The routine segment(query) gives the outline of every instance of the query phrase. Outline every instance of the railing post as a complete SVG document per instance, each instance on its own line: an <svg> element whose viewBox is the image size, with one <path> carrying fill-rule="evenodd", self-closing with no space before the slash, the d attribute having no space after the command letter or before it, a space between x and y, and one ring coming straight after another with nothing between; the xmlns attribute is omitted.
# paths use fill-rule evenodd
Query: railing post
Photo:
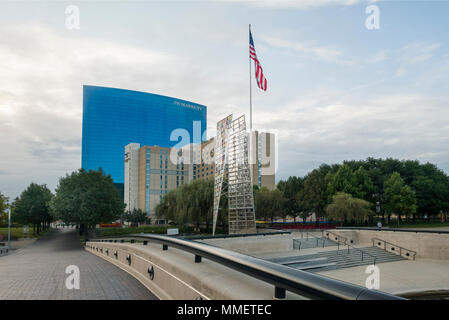
<svg viewBox="0 0 449 320"><path fill-rule="evenodd" d="M285 299L286 295L286 290L283 288L277 287L275 286L274 298L277 299Z"/></svg>

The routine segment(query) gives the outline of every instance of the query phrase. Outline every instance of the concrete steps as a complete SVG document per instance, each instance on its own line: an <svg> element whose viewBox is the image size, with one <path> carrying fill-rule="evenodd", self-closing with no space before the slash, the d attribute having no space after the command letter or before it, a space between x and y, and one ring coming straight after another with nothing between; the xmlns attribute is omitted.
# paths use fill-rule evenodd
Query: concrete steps
<svg viewBox="0 0 449 320"><path fill-rule="evenodd" d="M297 256L277 258L270 259L270 261L286 265L298 269L314 272L347 268L364 265L369 265L374 263L374 256L377 264L405 260L407 259L376 247L365 247L358 250L353 248L336 250L319 252L319 253Z"/></svg>
<svg viewBox="0 0 449 320"><path fill-rule="evenodd" d="M337 243L327 238L321 237L305 237L303 238L293 239L293 249L306 249L311 248L324 247L337 246Z"/></svg>

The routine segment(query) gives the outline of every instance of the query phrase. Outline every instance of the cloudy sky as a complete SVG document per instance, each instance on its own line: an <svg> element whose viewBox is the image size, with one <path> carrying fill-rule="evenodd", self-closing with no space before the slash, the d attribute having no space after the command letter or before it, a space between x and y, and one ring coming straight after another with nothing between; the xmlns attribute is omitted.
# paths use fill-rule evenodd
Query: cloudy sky
<svg viewBox="0 0 449 320"><path fill-rule="evenodd" d="M253 86L254 127L278 130L279 156L278 180L293 175L304 175L322 163L336 163L348 159L364 159L368 157L390 157L433 162L449 174L449 38L449 1L380 1L336 0L248 1L95 1L0 1L0 173L0 192L14 198L31 182L45 183L53 189L62 175L81 167L82 84L116 87L172 96L207 105L209 136L213 135L215 123L228 114L249 114L248 24L251 23L257 52L268 80L268 92L263 92ZM379 30L368 30L365 25L367 6L375 4L379 9L380 25ZM76 5L80 11L80 30L66 28L67 5Z"/></svg>

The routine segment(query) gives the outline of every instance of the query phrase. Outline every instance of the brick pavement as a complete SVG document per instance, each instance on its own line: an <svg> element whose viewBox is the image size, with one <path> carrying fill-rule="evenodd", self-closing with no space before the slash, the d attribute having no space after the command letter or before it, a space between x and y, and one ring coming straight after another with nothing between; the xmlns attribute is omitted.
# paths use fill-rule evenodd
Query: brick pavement
<svg viewBox="0 0 449 320"><path fill-rule="evenodd" d="M126 272L106 261L84 250L81 245L75 229L56 229L29 246L8 255L0 257L0 299L45 299L71 300L76 299L92 300L103 299L155 299L157 298L137 280ZM64 272L69 264L79 266L80 274L80 289L67 289L65 285L66 279L69 275Z"/></svg>

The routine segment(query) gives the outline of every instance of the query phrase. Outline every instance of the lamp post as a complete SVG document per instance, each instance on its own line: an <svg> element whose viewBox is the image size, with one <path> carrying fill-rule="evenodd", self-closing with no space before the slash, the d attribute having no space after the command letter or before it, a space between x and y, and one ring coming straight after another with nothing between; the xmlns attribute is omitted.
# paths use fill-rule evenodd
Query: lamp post
<svg viewBox="0 0 449 320"><path fill-rule="evenodd" d="M8 252L10 249L10 244L11 228L11 210L10 208L6 209L8 210Z"/></svg>

